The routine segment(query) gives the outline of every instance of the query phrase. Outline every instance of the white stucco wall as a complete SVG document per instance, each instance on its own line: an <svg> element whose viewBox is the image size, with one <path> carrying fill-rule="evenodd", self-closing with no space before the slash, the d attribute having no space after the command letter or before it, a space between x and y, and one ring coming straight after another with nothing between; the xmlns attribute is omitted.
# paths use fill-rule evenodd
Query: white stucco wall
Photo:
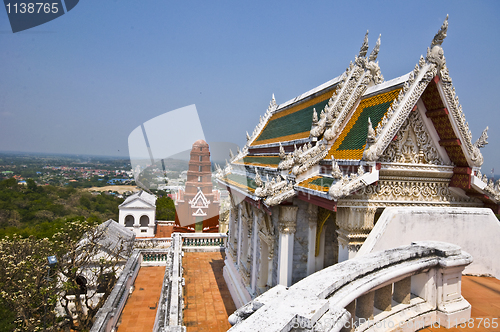
<svg viewBox="0 0 500 332"><path fill-rule="evenodd" d="M433 240L454 243L473 256L473 263L466 267L464 273L475 275L491 275L500 280L500 263L498 242L500 238L500 223L491 210L486 208L446 208L442 207L428 208L419 207L401 208L394 207L385 209L357 255L360 256L371 252L375 252L410 244L414 241Z"/></svg>
<svg viewBox="0 0 500 332"><path fill-rule="evenodd" d="M125 220L126 216L130 215L134 217L134 227L129 229L135 232L137 237L154 237L155 221L155 209L133 208L119 208L119 224L126 226L125 225ZM143 216L146 216L150 219L147 227L140 226L140 218ZM142 232L145 230L147 232Z"/></svg>

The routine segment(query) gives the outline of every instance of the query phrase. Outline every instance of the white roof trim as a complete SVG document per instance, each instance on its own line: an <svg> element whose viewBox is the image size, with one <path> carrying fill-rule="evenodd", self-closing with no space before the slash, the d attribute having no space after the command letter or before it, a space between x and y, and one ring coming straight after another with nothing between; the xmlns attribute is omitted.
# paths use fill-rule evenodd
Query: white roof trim
<svg viewBox="0 0 500 332"><path fill-rule="evenodd" d="M339 82L342 75L340 75L324 83L319 86L308 91L298 96L279 105L275 112L276 113L285 108L306 98L312 95L333 85Z"/></svg>

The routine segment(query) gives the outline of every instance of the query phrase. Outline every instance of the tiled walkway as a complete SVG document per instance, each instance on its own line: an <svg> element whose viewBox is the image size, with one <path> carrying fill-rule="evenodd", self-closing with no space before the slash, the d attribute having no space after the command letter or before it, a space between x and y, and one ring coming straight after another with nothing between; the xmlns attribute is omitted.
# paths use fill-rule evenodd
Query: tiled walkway
<svg viewBox="0 0 500 332"><path fill-rule="evenodd" d="M486 331L500 331L500 280L494 278L462 276L462 296L472 305L471 316L472 320L467 325L463 323L461 328L460 326L450 329L446 329L442 327L438 328L428 328L421 330L426 332L431 331L443 331L454 332L461 331L465 332ZM498 323L498 327L494 328L491 324L493 318L496 318L496 322ZM489 328L485 327L485 322L489 322Z"/></svg>
<svg viewBox="0 0 500 332"><path fill-rule="evenodd" d="M121 322L118 328L117 332L151 332L153 329L157 308L157 304L160 296L165 270L165 266L153 266L149 267L141 267L134 284L135 289L125 306L120 319Z"/></svg>
<svg viewBox="0 0 500 332"><path fill-rule="evenodd" d="M204 252L192 253L186 252L183 258L184 276L185 280L184 301L184 324L187 328L187 332L208 331L226 331L231 327L227 320L229 315L233 313L236 309L222 275L222 271L224 264L224 254L219 252Z"/></svg>

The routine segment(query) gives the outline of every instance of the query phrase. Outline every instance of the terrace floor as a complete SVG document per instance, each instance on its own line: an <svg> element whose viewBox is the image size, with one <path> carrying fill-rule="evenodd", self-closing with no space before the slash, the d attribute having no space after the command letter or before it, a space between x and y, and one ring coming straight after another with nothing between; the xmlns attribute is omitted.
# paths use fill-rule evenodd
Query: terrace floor
<svg viewBox="0 0 500 332"><path fill-rule="evenodd" d="M120 318L120 323L117 332L152 332L154 325L158 302L160 296L165 270L165 266L144 266L140 268L134 284L135 289L132 294L128 299Z"/></svg>
<svg viewBox="0 0 500 332"><path fill-rule="evenodd" d="M226 331L231 327L228 321L228 316L234 312L236 308L228 289L224 280L222 271L224 264L224 253L218 252L184 252L183 265L184 270L183 275L185 279L184 298L184 315L183 320L184 324L187 328L187 332L210 331L214 331L219 332Z"/></svg>

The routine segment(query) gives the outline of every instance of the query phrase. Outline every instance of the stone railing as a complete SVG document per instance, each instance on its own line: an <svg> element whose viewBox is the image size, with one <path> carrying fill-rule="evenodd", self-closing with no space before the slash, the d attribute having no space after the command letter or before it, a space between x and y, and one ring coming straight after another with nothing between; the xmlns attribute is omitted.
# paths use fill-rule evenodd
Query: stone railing
<svg viewBox="0 0 500 332"><path fill-rule="evenodd" d="M143 238L137 239L136 237L134 244L134 248L141 249L149 249L158 248L160 249L169 248L171 245L172 238Z"/></svg>
<svg viewBox="0 0 500 332"><path fill-rule="evenodd" d="M128 260L113 289L102 308L97 313L95 317L95 321L90 331L93 332L108 332L116 330L116 325L127 300L131 288L134 283L140 268L142 259L142 253L138 250L134 250L131 256Z"/></svg>
<svg viewBox="0 0 500 332"><path fill-rule="evenodd" d="M181 332L186 331L186 327L182 326L183 318L182 314L183 304L183 292L184 280L182 277L182 239L179 233L172 234L172 248L167 258L167 263L157 312L154 325L153 332Z"/></svg>
<svg viewBox="0 0 500 332"><path fill-rule="evenodd" d="M189 252L217 251L223 251L226 245L227 235L223 233L182 233L182 250Z"/></svg>
<svg viewBox="0 0 500 332"><path fill-rule="evenodd" d="M171 238L135 239L135 245L136 249L126 264L124 269L104 306L97 313L95 322L91 332L110 332L115 330L119 318L139 270L140 266L166 266L162 288L153 331L157 332L180 331L185 331L185 327L182 326L183 288L184 282L182 275L182 261L183 251L194 251L198 252L209 251L224 251L227 235L219 233L174 233Z"/></svg>
<svg viewBox="0 0 500 332"><path fill-rule="evenodd" d="M452 327L470 318L471 306L461 295L461 274L464 268L472 262L472 257L457 246L445 242L417 242L410 245L362 256L340 263L317 272L289 287L278 285L238 309L228 320L234 325L230 331L345 331L415 331L431 325L436 326Z"/></svg>

